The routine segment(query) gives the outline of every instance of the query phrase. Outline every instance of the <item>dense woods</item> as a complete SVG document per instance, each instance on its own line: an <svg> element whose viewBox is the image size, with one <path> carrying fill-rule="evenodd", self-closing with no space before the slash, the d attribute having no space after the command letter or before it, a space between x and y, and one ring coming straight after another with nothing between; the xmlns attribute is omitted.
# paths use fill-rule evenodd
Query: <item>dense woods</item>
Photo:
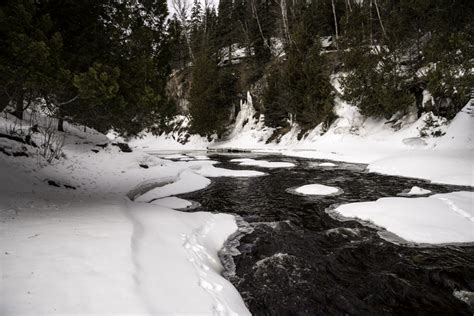
<svg viewBox="0 0 474 316"><path fill-rule="evenodd" d="M230 72L235 78L235 89L229 88L229 83L216 79L203 86L196 82L192 90L192 95L211 95L218 89L223 95L230 94L221 100L231 100L231 94L243 95L247 89L254 92L259 110L265 115L267 125L283 127L290 122L296 122L305 130L322 123L328 125L334 118L334 98L338 96L357 106L363 115L388 119L397 113L403 114L416 108L419 115L426 110L450 118L468 101L474 80L471 69L474 56L473 42L474 30L471 16L474 11L473 2L448 0L434 1L404 0L396 1L370 0L364 1L338 0L286 1L224 0L219 2L217 13L213 7L204 7L195 0L189 17L175 15L170 25L180 25L179 40L175 38L173 51L179 51L181 67L201 68L202 59L193 59L192 55L204 51L216 65L219 73ZM229 114L234 105L225 102L213 119L214 131L218 131L216 120L225 126L230 119L221 113L227 109ZM201 126L200 117L208 118L213 106L193 109L193 119L196 127ZM343 93L339 95L330 82L337 77L342 85ZM433 96L429 101L422 96L428 92ZM188 34L189 41L182 40L183 33ZM203 133L209 133L208 129L196 128ZM255 86L264 86L263 91L258 91ZM198 111L204 111L207 115L199 116ZM195 77L193 82L202 79Z"/></svg>
<svg viewBox="0 0 474 316"><path fill-rule="evenodd" d="M0 66L1 108L13 104L15 116L21 118L24 110L32 104L40 104L53 116L59 119L59 130L64 119L106 131L112 128L124 134L134 134L153 124L160 113L165 113L170 106L164 91L170 68L169 61L168 35L165 31L165 21L168 14L166 1L46 1L17 0L0 5Z"/></svg>
<svg viewBox="0 0 474 316"><path fill-rule="evenodd" d="M175 113L174 103L165 90L171 73L184 73L191 86L187 94L192 118L192 131L205 135L214 134L223 135L240 98L249 90L255 95L258 110L265 115L267 125L282 127L295 121L305 130L322 123L328 125L336 118L333 110L336 96L358 106L363 115L389 119L396 113L404 113L416 107L418 115L427 110L451 119L468 98L473 83L472 64L474 57L473 2L468 0L443 0L435 1L413 0L311 0L220 0L217 8L208 1L173 0L173 14L169 16L166 1L76 1L20 0L6 2L0 6L0 108L12 107L15 115L21 118L23 111L31 105L39 103L60 121L69 120L104 131L113 129L125 135L132 135L156 125L162 119ZM332 82L337 77L343 88L342 94L334 89ZM428 102L423 96L428 92L434 97Z"/></svg>

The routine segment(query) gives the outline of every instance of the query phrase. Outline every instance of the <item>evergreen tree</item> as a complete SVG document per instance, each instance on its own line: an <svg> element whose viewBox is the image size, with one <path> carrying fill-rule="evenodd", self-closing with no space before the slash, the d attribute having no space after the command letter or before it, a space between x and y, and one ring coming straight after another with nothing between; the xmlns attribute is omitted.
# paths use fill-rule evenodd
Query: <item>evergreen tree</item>
<svg viewBox="0 0 474 316"><path fill-rule="evenodd" d="M56 85L60 85L61 80L68 75L66 70L62 68L62 64L59 55L62 48L62 35L53 29L52 21L48 15L42 15L32 1L22 0L20 1L9 1L0 6L0 45L2 49L0 53L0 86L3 94L3 103L0 108L4 108L9 104L15 105L15 114L18 118L22 119L24 109L40 98L48 98L51 94Z"/></svg>
<svg viewBox="0 0 474 316"><path fill-rule="evenodd" d="M235 42L235 38L236 28L234 16L233 12L233 0L219 0L218 15L218 36L220 40L219 47L226 49L224 55L228 57L230 62L232 54L232 46Z"/></svg>
<svg viewBox="0 0 474 316"><path fill-rule="evenodd" d="M235 94L234 87L235 81L231 73L224 70L220 70L214 61L207 52L202 52L197 56L194 66L193 64L192 82L190 94L190 113L192 117L192 131L204 135L211 135L215 133L220 136L224 133L226 125L229 119L230 108Z"/></svg>
<svg viewBox="0 0 474 316"><path fill-rule="evenodd" d="M265 113L267 123L273 126L280 126L285 125L285 121L291 118L304 129L308 129L317 125L322 122L330 122L334 116L332 111L333 103L333 94L329 79L329 75L326 58L320 53L321 49L318 35L320 31L311 14L314 4L303 4L299 9L299 22L293 26L293 31L291 35L292 42L287 49L287 59L283 64L280 71L274 71L268 79L268 85L264 95Z"/></svg>
<svg viewBox="0 0 474 316"><path fill-rule="evenodd" d="M51 13L53 21L66 39L62 56L72 74L69 87L66 92L56 94L59 98L75 100L72 102L63 102L59 99L58 117L65 118L105 131L112 128L124 134L134 134L154 124L164 112L168 112L171 106L166 97L165 87L169 69L170 52L168 47L165 20L167 16L167 8L166 1L147 1L99 2L88 0L81 2L63 0L63 4L53 1L45 3L44 10ZM85 84L84 78L93 78L95 73L113 79L119 88L114 96L104 94L100 84L93 86ZM97 100L99 96L104 96L103 100ZM110 69L114 70L112 75Z"/></svg>

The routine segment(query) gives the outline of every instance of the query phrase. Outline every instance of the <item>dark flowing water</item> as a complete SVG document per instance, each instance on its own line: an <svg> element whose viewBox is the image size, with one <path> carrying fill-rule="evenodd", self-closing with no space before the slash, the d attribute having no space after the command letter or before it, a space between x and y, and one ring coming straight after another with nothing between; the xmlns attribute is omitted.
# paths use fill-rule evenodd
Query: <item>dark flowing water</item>
<svg viewBox="0 0 474 316"><path fill-rule="evenodd" d="M473 189L432 184L419 180L387 176L365 172L364 166L337 162L337 167L317 167L317 161L271 156L264 156L265 160L289 161L298 165L293 169L264 169L256 167L243 167L228 161L234 157L217 155L210 158L220 161L219 167L234 169L252 169L267 172L267 176L251 178L213 178L210 186L203 190L179 196L200 203L201 207L191 210L235 214L241 216L240 231L228 240L228 246L235 244L238 252L223 251L221 257L226 268L225 275L240 292L250 311L257 315L473 315L473 306L459 300L452 294L456 290L474 291L474 246L449 245L433 247L397 245L380 238L377 229L365 226L356 221L338 221L329 216L325 210L341 203L375 200L382 197L391 197L416 185L437 193ZM314 198L289 194L286 188L315 183L339 187L345 192L341 195Z"/></svg>

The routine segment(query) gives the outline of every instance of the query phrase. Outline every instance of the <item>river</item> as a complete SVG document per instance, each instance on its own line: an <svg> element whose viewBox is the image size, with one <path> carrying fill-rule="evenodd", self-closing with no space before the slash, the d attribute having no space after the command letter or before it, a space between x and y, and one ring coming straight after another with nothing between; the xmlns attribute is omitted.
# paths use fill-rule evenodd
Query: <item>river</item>
<svg viewBox="0 0 474 316"><path fill-rule="evenodd" d="M415 185L439 193L467 190L471 188L432 184L421 180L389 176L366 172L364 165L337 162L335 167L319 167L321 161L274 156L264 156L264 160L293 162L297 167L290 168L268 169L256 167L244 167L229 161L237 155L210 155L211 159L219 161L218 167L233 169L252 169L267 172L268 176L248 178L213 178L210 186L203 190L178 196L199 203L198 207L187 211L201 211L236 214L239 219L240 231L230 238L220 256L226 269L224 274L238 289L249 309L255 315L381 315L385 314L472 315L473 309L454 296L453 291L461 289L474 290L474 247L470 245L417 246L390 242L380 236L380 229L366 225L354 220L341 221L329 216L327 210L342 203L369 201L384 197L393 197ZM332 196L314 197L291 194L287 189L315 182L343 189L343 194ZM241 158L256 157L250 154L237 156Z"/></svg>

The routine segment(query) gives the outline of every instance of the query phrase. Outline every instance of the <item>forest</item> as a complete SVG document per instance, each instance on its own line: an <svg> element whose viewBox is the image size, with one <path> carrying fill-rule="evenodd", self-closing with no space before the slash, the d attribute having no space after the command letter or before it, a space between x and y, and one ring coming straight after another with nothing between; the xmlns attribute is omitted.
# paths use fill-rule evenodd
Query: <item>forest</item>
<svg viewBox="0 0 474 316"><path fill-rule="evenodd" d="M472 70L474 27L472 17L474 3L468 0L400 0L396 1L380 0L293 0L222 0L216 5L207 1L174 0L170 14L166 1L47 1L20 0L7 2L0 6L0 110L9 107L17 118L33 104L40 104L49 115L59 120L58 130L66 120L104 131L113 130L125 136L131 136L148 129L159 132L163 122L184 110L179 105L179 98L185 98L190 105L185 114L192 116L191 132L203 135L224 135L235 114L238 102L249 90L255 98L257 110L264 114L266 126L283 128L291 122L299 124L304 131L321 124L328 127L336 117L334 113L334 98L338 97L358 107L364 116L389 119L396 114L416 110L418 116L429 111L449 119L457 113L469 98L474 83ZM169 91L169 82L184 87L184 95L178 97ZM342 93L338 93L334 87L334 78L338 78ZM423 95L428 93L432 97L428 103Z"/></svg>

